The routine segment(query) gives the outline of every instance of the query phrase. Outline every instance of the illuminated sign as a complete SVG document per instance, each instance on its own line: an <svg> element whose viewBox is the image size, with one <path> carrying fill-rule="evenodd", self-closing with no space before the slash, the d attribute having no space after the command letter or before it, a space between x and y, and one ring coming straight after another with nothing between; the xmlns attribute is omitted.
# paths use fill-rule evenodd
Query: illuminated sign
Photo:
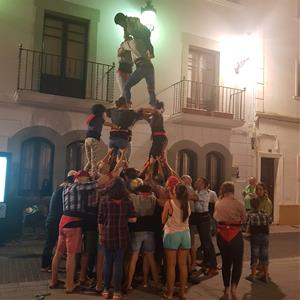
<svg viewBox="0 0 300 300"><path fill-rule="evenodd" d="M8 157L4 156L0 156L0 203L4 202L5 191L6 185L6 181L8 161Z"/></svg>

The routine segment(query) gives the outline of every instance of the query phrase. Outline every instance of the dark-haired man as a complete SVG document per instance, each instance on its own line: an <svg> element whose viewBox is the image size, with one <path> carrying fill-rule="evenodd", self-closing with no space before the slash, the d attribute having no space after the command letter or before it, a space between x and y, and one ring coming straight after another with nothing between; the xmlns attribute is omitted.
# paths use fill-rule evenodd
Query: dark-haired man
<svg viewBox="0 0 300 300"><path fill-rule="evenodd" d="M65 186L74 182L74 176L77 171L70 170L67 175L66 179L57 188L55 192L53 192L49 205L49 211L46 220L46 240L42 256L42 262L41 271L50 271L51 267L53 251L57 241L59 232L59 224L61 217L63 213L63 199L62 201L63 194L63 190Z"/></svg>
<svg viewBox="0 0 300 300"><path fill-rule="evenodd" d="M141 23L139 18L127 16L122 13L117 13L114 18L114 20L115 24L120 25L124 30L124 36L126 37L131 36L135 39L142 39L144 42L146 46L149 51L151 59L152 58L154 58L154 51L153 46L151 43L150 36L151 38L151 32L146 26Z"/></svg>

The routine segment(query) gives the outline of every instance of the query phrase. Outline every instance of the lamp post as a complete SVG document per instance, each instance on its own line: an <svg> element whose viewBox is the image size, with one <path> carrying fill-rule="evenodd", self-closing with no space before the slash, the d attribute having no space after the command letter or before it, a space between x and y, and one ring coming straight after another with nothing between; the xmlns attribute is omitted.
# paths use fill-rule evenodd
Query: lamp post
<svg viewBox="0 0 300 300"><path fill-rule="evenodd" d="M153 5L151 0L146 0L146 6L141 8L141 20L144 25L146 25L151 32L154 31L155 26L156 14L156 10Z"/></svg>

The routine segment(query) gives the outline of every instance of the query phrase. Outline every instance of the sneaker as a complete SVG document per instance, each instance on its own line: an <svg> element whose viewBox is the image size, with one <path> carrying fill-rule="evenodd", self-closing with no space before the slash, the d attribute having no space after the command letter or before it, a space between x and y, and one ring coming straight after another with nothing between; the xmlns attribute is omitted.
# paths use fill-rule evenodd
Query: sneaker
<svg viewBox="0 0 300 300"><path fill-rule="evenodd" d="M256 278L251 274L247 276L246 275L245 279L251 282L256 282Z"/></svg>
<svg viewBox="0 0 300 300"><path fill-rule="evenodd" d="M219 272L218 271L216 268L212 268L208 269L208 270L206 274L208 277L212 277L218 275Z"/></svg>

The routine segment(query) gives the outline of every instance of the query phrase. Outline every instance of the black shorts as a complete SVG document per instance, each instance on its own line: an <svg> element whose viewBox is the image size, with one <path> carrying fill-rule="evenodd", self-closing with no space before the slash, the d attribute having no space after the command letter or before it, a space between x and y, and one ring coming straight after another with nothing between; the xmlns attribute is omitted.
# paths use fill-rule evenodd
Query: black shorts
<svg viewBox="0 0 300 300"><path fill-rule="evenodd" d="M158 135L160 136L153 136L153 138L152 145L150 150L149 157L151 157L151 156L155 158L156 157L162 156L164 151L166 148L168 141L167 136L163 135Z"/></svg>
<svg viewBox="0 0 300 300"><path fill-rule="evenodd" d="M96 255L97 251L98 238L98 234L97 230L87 230L83 232L83 244L84 250L83 248L84 253L85 253L91 256Z"/></svg>

